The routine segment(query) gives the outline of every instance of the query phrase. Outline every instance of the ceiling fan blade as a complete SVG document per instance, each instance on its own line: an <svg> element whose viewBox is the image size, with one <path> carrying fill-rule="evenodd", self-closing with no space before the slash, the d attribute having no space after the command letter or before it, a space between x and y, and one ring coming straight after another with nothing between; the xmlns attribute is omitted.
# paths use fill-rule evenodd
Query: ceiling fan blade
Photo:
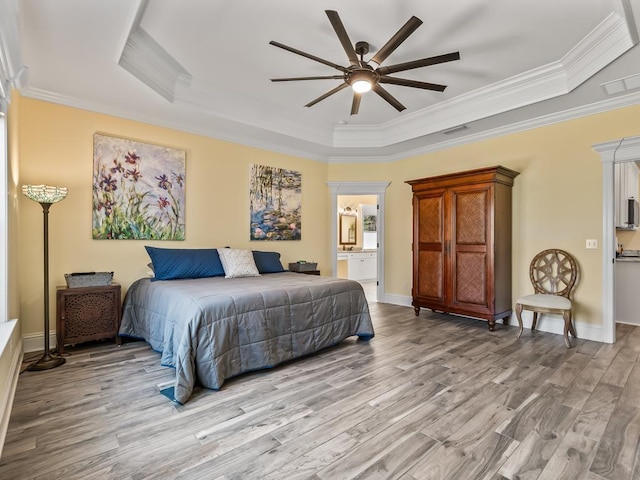
<svg viewBox="0 0 640 480"><path fill-rule="evenodd" d="M354 47L337 12L332 10L326 10L325 12L327 15L346 53L351 65L358 66L360 65L360 63Z"/></svg>
<svg viewBox="0 0 640 480"><path fill-rule="evenodd" d="M381 76L379 79L380 83L390 84L402 86L418 88L442 92L447 87L446 85L436 84L431 83L399 78L385 76Z"/></svg>
<svg viewBox="0 0 640 480"><path fill-rule="evenodd" d="M315 61L326 65L346 73L347 72L347 68L329 61L313 55L283 44L275 41L271 41L268 43L285 50Z"/></svg>
<svg viewBox="0 0 640 480"><path fill-rule="evenodd" d="M375 83L372 88L377 94L390 104L399 112L403 111L406 107L403 105L381 86Z"/></svg>
<svg viewBox="0 0 640 480"><path fill-rule="evenodd" d="M379 65L403 42L423 23L419 18L412 16L405 24L371 59L370 62L374 62Z"/></svg>
<svg viewBox="0 0 640 480"><path fill-rule="evenodd" d="M347 83L344 83L340 85L322 95L309 103L304 106L306 107L310 107L314 105L332 95L345 88L349 86Z"/></svg>
<svg viewBox="0 0 640 480"><path fill-rule="evenodd" d="M351 115L355 115L358 114L360 104L362 96L362 94L355 92L354 92L351 111Z"/></svg>
<svg viewBox="0 0 640 480"><path fill-rule="evenodd" d="M333 79L339 79L344 80L344 75L335 75L331 76L322 76L300 77L293 77L281 78L269 79L273 82L297 81L302 80L310 80Z"/></svg>
<svg viewBox="0 0 640 480"><path fill-rule="evenodd" d="M416 60L394 65L384 67L380 67L376 70L380 75L384 75L423 67L447 62L452 61L459 60L460 56L459 52L452 52L452 53Z"/></svg>

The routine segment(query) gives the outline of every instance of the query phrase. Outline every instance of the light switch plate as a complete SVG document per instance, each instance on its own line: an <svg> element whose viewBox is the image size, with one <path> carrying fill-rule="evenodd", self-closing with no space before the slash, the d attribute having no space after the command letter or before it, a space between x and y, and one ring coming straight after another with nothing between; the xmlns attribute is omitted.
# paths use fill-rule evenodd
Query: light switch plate
<svg viewBox="0 0 640 480"><path fill-rule="evenodd" d="M597 249L597 239L587 239L586 242L586 248L589 249Z"/></svg>

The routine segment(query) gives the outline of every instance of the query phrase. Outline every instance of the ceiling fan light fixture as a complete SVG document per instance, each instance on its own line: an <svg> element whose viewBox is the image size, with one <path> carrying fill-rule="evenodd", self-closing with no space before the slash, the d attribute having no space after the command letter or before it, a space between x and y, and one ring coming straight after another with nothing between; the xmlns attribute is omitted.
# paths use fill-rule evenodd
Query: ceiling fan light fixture
<svg viewBox="0 0 640 480"><path fill-rule="evenodd" d="M357 93L365 93L371 90L372 86L370 81L365 79L361 79L355 81L351 84L353 91Z"/></svg>
<svg viewBox="0 0 640 480"><path fill-rule="evenodd" d="M350 72L347 77L346 81L352 88L354 92L359 93L364 93L372 90L373 84L376 80L374 72L369 69L363 69L356 69Z"/></svg>

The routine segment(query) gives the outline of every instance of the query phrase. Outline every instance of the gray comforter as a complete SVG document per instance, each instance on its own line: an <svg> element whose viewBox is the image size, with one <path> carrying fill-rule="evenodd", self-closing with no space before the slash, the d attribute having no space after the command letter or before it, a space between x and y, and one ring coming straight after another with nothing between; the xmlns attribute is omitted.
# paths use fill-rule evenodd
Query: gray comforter
<svg viewBox="0 0 640 480"><path fill-rule="evenodd" d="M148 278L137 280L129 289L125 298L120 334L145 339L153 349L162 353L161 364L176 368L174 400L182 404L189 398L196 383L212 389L219 389L226 379L244 372L274 366L284 361L305 355L335 344L352 335L370 340L374 334L367 302L360 284L350 280L282 272L255 277L226 279L222 277L151 282Z"/></svg>

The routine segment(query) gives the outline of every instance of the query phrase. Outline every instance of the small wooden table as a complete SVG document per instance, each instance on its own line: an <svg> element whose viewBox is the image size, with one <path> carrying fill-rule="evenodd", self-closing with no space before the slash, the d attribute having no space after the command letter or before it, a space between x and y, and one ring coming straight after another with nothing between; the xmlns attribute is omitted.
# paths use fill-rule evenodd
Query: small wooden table
<svg viewBox="0 0 640 480"><path fill-rule="evenodd" d="M321 275L320 270L316 270L298 271L290 270L291 272L296 273L311 275L315 275L319 276Z"/></svg>
<svg viewBox="0 0 640 480"><path fill-rule="evenodd" d="M64 353L64 345L73 344L113 337L117 344L121 345L121 340L118 335L121 319L121 286L116 283L106 286L76 287L70 288L61 286L57 288L57 306L56 325L57 353L60 355Z"/></svg>

